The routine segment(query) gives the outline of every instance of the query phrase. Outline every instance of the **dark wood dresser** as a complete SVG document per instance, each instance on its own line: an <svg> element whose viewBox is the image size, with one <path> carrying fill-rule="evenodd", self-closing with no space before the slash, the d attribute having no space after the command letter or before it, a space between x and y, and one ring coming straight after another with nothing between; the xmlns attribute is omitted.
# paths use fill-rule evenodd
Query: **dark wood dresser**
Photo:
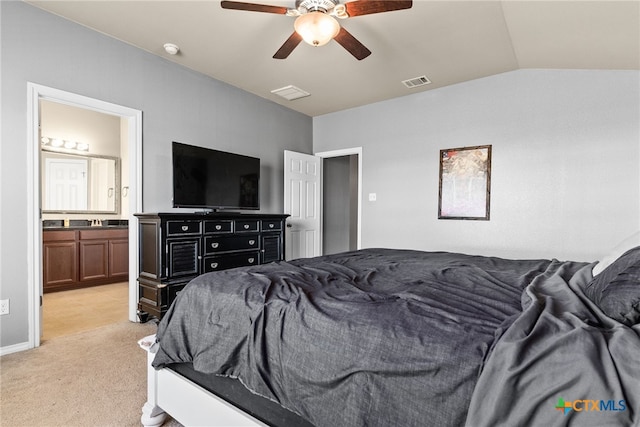
<svg viewBox="0 0 640 427"><path fill-rule="evenodd" d="M138 278L139 290L138 315L141 321L145 322L151 318L161 319L181 289L193 278L204 273L237 267L263 264L284 259L284 238L285 222L288 215L276 214L212 213L208 214L192 213L142 213L135 215L139 222L139 274Z"/></svg>

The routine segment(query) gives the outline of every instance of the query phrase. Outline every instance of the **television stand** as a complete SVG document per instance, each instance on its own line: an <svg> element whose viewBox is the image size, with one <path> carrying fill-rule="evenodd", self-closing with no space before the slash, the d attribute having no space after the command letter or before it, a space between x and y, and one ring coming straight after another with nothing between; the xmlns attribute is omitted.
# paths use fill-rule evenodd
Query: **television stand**
<svg viewBox="0 0 640 427"><path fill-rule="evenodd" d="M221 211L209 213L145 213L135 214L139 222L139 267L138 280L139 292L138 315L141 322L154 318L161 319L177 295L190 280L201 274L238 267L263 264L284 259L284 238L285 222L288 215L282 214L257 214Z"/></svg>

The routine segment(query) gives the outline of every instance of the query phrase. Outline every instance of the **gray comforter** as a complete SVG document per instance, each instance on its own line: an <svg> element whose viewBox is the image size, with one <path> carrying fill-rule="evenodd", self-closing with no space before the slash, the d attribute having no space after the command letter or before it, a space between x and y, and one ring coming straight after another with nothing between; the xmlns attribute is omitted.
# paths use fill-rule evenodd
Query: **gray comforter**
<svg viewBox="0 0 640 427"><path fill-rule="evenodd" d="M579 352L596 350L591 368L602 355L608 364L595 375L600 379L615 374L637 379L637 352L620 366L617 355L606 355L607 345L618 339L615 331L593 340L593 345L584 344L583 318L575 318L567 325L554 319L542 321L542 312L556 313L583 307L567 283L586 270L587 264L552 260L512 260L447 253L383 249L370 249L349 253L210 273L196 278L181 293L158 327L159 349L153 364L157 369L178 362L192 362L197 371L239 378L251 391L276 401L318 426L433 426L530 425L531 417L544 414L544 420L566 420L563 412L555 409L559 396L569 401L581 398L627 400L627 412L607 412L628 422L638 408L637 386L627 384L636 395L632 398L617 388L598 390L598 396L586 394L581 386L565 390L548 382L560 376L566 379L554 384L588 383L579 373L584 367L570 361L583 361L570 342L577 342ZM571 296L564 307L565 294L551 305L546 294L560 287ZM622 341L635 340L633 349L638 348L638 335L622 337ZM553 336L553 331L562 331L561 344ZM585 314L594 315L588 307Z"/></svg>
<svg viewBox="0 0 640 427"><path fill-rule="evenodd" d="M565 274L566 265L555 274L538 278L523 293L523 312L495 345L476 386L468 413L468 425L473 427L524 426L627 427L640 426L640 323L629 327L607 316L582 291L591 278L591 264L573 274Z"/></svg>

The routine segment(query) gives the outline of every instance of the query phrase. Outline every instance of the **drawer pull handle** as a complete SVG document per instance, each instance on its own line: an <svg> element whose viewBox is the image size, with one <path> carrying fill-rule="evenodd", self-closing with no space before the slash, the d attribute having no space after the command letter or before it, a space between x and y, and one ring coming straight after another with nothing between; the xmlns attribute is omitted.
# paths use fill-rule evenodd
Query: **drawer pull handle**
<svg viewBox="0 0 640 427"><path fill-rule="evenodd" d="M275 224L271 223L269 223L268 227L270 228L274 228Z"/></svg>
<svg viewBox="0 0 640 427"><path fill-rule="evenodd" d="M210 266L212 269L216 269L218 267L218 263L214 262L213 261L210 265Z"/></svg>
<svg viewBox="0 0 640 427"><path fill-rule="evenodd" d="M244 224L244 229L249 229L250 227L250 225L248 224Z"/></svg>
<svg viewBox="0 0 640 427"><path fill-rule="evenodd" d="M219 224L215 226L216 231L217 230L221 230L222 228L223 227Z"/></svg>
<svg viewBox="0 0 640 427"><path fill-rule="evenodd" d="M251 264L253 264L255 260L256 259L252 257L248 259L248 262Z"/></svg>
<svg viewBox="0 0 640 427"><path fill-rule="evenodd" d="M249 241L249 245L253 246L255 244L256 240L252 239L250 240Z"/></svg>
<svg viewBox="0 0 640 427"><path fill-rule="evenodd" d="M186 231L184 232L188 231L189 227L188 225L184 225L181 227L182 231Z"/></svg>
<svg viewBox="0 0 640 427"><path fill-rule="evenodd" d="M219 243L217 242L212 242L211 245L212 249L213 247L214 249L219 247Z"/></svg>

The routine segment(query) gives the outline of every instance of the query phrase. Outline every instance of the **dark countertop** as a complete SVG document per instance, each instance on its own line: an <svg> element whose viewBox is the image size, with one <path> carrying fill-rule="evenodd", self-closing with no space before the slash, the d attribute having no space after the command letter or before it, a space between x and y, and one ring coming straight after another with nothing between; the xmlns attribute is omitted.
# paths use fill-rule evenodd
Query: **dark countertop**
<svg viewBox="0 0 640 427"><path fill-rule="evenodd" d="M124 225L92 226L70 226L69 227L59 226L43 226L44 231L77 230L89 230L96 229L94 230L105 229L128 229L128 225Z"/></svg>
<svg viewBox="0 0 640 427"><path fill-rule="evenodd" d="M92 226L92 220L80 220L73 219L69 220L69 226L65 227L64 220L43 220L42 222L43 230L72 230L103 229L128 229L128 220L102 220L101 225Z"/></svg>

